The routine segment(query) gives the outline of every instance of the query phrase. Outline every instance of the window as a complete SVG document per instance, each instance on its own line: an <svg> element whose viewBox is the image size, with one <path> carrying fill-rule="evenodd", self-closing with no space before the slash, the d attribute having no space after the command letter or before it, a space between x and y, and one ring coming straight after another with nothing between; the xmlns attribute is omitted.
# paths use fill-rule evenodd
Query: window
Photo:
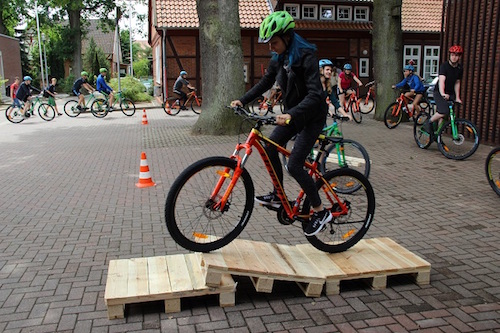
<svg viewBox="0 0 500 333"><path fill-rule="evenodd" d="M420 58L421 46L419 45L405 45L404 48L403 66L409 64L411 60L415 69L415 73L418 73L420 76Z"/></svg>
<svg viewBox="0 0 500 333"><path fill-rule="evenodd" d="M368 21L369 19L369 11L368 7L354 7L354 20L357 21Z"/></svg>
<svg viewBox="0 0 500 333"><path fill-rule="evenodd" d="M299 16L299 5L297 4L284 4L284 10L288 12L293 18L297 19L301 18Z"/></svg>
<svg viewBox="0 0 500 333"><path fill-rule="evenodd" d="M317 5L303 5L302 8L302 18L305 19L317 19Z"/></svg>
<svg viewBox="0 0 500 333"><path fill-rule="evenodd" d="M344 20L342 21L351 20L352 8L353 7L345 6L338 6L337 11L338 20Z"/></svg>
<svg viewBox="0 0 500 333"><path fill-rule="evenodd" d="M439 66L439 46L424 46L424 62L423 79L429 79L438 76Z"/></svg>
<svg viewBox="0 0 500 333"><path fill-rule="evenodd" d="M334 20L335 18L335 7L333 6L329 6L323 5L321 6L320 7L320 19L323 20Z"/></svg>
<svg viewBox="0 0 500 333"><path fill-rule="evenodd" d="M360 58L359 69L360 67L359 76L362 77L369 77L369 58Z"/></svg>

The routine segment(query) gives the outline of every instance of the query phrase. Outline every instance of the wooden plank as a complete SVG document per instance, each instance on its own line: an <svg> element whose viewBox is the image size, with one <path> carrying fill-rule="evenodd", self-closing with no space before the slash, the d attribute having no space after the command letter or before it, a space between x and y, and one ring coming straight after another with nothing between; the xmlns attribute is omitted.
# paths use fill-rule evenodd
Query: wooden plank
<svg viewBox="0 0 500 333"><path fill-rule="evenodd" d="M380 239L375 239L376 241L384 244L389 247L393 251L390 253L397 253L403 258L411 262L415 268L422 267L431 267L430 263L408 250L389 238L378 238Z"/></svg>
<svg viewBox="0 0 500 333"><path fill-rule="evenodd" d="M259 243L248 241L236 240L234 245L237 249L242 259L239 267L232 267L231 271L232 270L247 272L251 271L260 274L269 274L270 272L268 268L262 262L256 252L258 249L253 245Z"/></svg>
<svg viewBox="0 0 500 333"><path fill-rule="evenodd" d="M333 260L334 256L327 253L321 251L315 248L309 244L301 244L296 246L316 267L327 279L336 278L340 278L348 276Z"/></svg>
<svg viewBox="0 0 500 333"><path fill-rule="evenodd" d="M185 292L192 291L193 287L191 281L184 257L181 253L176 255L170 255L166 257L170 279L170 285L172 292Z"/></svg>
<svg viewBox="0 0 500 333"><path fill-rule="evenodd" d="M149 294L148 274L147 263L147 258L134 258L129 260L128 271L128 287L127 296L144 296Z"/></svg>
<svg viewBox="0 0 500 333"><path fill-rule="evenodd" d="M283 257L293 270L294 272L293 281L317 282L324 281L325 277L316 267L297 247L279 244L277 247Z"/></svg>
<svg viewBox="0 0 500 333"><path fill-rule="evenodd" d="M260 292L271 293L273 288L274 281L275 280L271 278L259 277L250 276L251 280L256 290L256 291Z"/></svg>
<svg viewBox="0 0 500 333"><path fill-rule="evenodd" d="M117 260L110 260L109 264L107 281L105 291L105 299L106 303L112 299L119 298L127 296L128 270L128 259L121 259Z"/></svg>
<svg viewBox="0 0 500 333"><path fill-rule="evenodd" d="M191 281L192 287L194 290L198 290L207 289L203 273L201 267L201 258L200 254L196 253L185 254L184 257Z"/></svg>
<svg viewBox="0 0 500 333"><path fill-rule="evenodd" d="M149 290L150 294L163 294L171 292L170 281L167 264L165 256L159 256L155 257L151 257L147 258L148 262L149 284Z"/></svg>

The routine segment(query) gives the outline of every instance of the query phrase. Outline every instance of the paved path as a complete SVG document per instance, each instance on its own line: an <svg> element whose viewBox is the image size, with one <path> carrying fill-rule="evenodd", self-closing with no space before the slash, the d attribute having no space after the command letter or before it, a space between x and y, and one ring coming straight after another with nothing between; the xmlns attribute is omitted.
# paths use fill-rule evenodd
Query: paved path
<svg viewBox="0 0 500 333"><path fill-rule="evenodd" d="M182 111L177 117L169 117L160 108L147 111L149 126L141 125L142 111L129 118L116 111L101 120L85 113L76 118L61 116L48 123L37 117L16 125L7 122L4 115L0 115L0 289L0 332L280 332L500 332L500 199L487 184L484 172L484 160L491 147L484 145L467 161L452 161L443 157L434 144L426 151L418 149L413 140L411 127L406 123L391 132L381 123L365 117L362 124L343 124L344 136L360 141L369 152L372 162L371 181L375 189L377 204L374 222L366 237L389 237L432 263L431 285L417 286L408 278L390 278L386 290L372 291L359 281L341 283L341 295L306 299L295 284L276 282L273 294L256 293L248 278L238 278L237 306L221 309L215 296L182 301L182 312L166 315L161 302L128 306L125 319L108 321L103 297L109 260L180 253L187 253L171 240L164 224L163 205L169 187L175 178L187 165L204 156L227 155L233 151L236 137L190 136L189 131L197 116L190 111ZM284 227L277 222L274 214L257 206L241 238L289 244L305 243L305 239L300 229L294 226ZM137 189L141 151L146 152L151 174L158 186L145 189ZM258 193L269 190L267 176L259 173L261 163L255 154L250 161L249 167ZM289 189L294 181L287 180Z"/></svg>

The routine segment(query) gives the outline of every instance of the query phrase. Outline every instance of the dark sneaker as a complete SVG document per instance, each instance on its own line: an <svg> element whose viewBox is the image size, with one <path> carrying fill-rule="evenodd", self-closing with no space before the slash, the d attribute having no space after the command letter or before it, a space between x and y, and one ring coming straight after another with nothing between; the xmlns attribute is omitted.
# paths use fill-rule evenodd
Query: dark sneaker
<svg viewBox="0 0 500 333"><path fill-rule="evenodd" d="M268 194L263 196L259 196L255 197L255 201L261 204L262 205L271 207L278 208L281 206L281 202L279 198L275 193L272 192Z"/></svg>
<svg viewBox="0 0 500 333"><path fill-rule="evenodd" d="M80 111L82 111L82 107L79 105L77 105L76 108Z"/></svg>
<svg viewBox="0 0 500 333"><path fill-rule="evenodd" d="M306 228L307 229L303 232L307 236L313 236L315 235L322 230L324 225L332 220L333 217L330 211L326 209L325 209L319 212L315 212L312 216L309 223Z"/></svg>

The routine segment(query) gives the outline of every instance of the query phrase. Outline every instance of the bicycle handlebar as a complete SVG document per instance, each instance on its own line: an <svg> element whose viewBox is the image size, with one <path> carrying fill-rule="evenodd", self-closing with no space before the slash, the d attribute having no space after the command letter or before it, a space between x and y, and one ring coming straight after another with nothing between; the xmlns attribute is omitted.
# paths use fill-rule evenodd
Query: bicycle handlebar
<svg viewBox="0 0 500 333"><path fill-rule="evenodd" d="M333 119L338 120L344 121L348 121L350 120L349 117L344 116L340 116L336 114L333 114L332 117Z"/></svg>
<svg viewBox="0 0 500 333"><path fill-rule="evenodd" d="M269 116L262 116L255 113L250 112L244 108L239 106L231 107L233 106L226 106L229 108L233 110L235 114L245 117L245 118L255 120L264 124L269 124L273 125L277 123L275 117Z"/></svg>
<svg viewBox="0 0 500 333"><path fill-rule="evenodd" d="M365 87L369 87L375 84L375 81L371 81L367 83L366 82Z"/></svg>

